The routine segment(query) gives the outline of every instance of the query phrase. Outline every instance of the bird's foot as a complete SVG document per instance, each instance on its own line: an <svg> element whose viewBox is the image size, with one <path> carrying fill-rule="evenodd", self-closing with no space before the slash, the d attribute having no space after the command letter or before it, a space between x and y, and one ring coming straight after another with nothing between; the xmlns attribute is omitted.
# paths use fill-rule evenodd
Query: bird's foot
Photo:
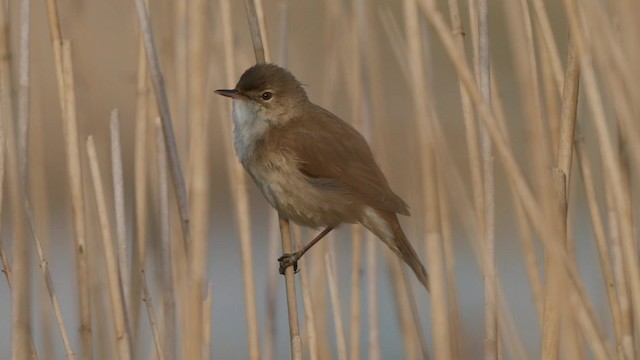
<svg viewBox="0 0 640 360"><path fill-rule="evenodd" d="M301 256L300 254L296 252L297 253L288 254L284 254L280 257L278 258L279 266L279 273L282 275L286 274L285 273L286 268L293 266L294 270L294 273L297 273L298 269L297 261L299 260Z"/></svg>

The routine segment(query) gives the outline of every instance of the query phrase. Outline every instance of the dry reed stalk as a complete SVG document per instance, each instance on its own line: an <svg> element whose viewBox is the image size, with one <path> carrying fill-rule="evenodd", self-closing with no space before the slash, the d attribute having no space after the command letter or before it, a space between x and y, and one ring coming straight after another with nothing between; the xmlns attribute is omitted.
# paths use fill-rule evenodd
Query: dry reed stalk
<svg viewBox="0 0 640 360"><path fill-rule="evenodd" d="M203 302L203 319L206 319L203 322L202 339L203 337L202 352L202 359L211 359L212 325L212 297L213 285L209 283L206 297Z"/></svg>
<svg viewBox="0 0 640 360"><path fill-rule="evenodd" d="M153 338L156 351L156 356L157 360L163 360L164 358L162 350L162 346L157 324L155 313L153 306L152 298L148 289L146 277L144 268L140 270L141 279L140 283L143 290L143 296L142 300L145 304L147 311L148 315Z"/></svg>
<svg viewBox="0 0 640 360"><path fill-rule="evenodd" d="M563 77L562 64L560 58L559 51L551 27L551 25L543 0L532 0L531 2L533 6L535 17L535 28L540 32L537 32L544 47L541 46L541 52L546 53L549 59L550 63L551 74L553 75L554 84L557 90L561 91L563 87Z"/></svg>
<svg viewBox="0 0 640 360"><path fill-rule="evenodd" d="M627 200L628 194L624 193L624 182L618 158L617 158L606 121L606 117L601 95L598 89L595 71L589 49L587 48L584 30L581 26L576 1L564 0L565 9L570 26L572 37L575 41L576 52L579 58L584 81L584 86L598 140L601 156L603 171L610 185L606 188L612 194L619 221L624 269L628 277L633 319L636 324L640 324L640 263L635 250L632 218ZM640 335L640 331L635 334L636 343Z"/></svg>
<svg viewBox="0 0 640 360"><path fill-rule="evenodd" d="M264 17L264 12L262 4L262 0L253 0L253 5L255 8L255 13L259 31L261 42L263 45L264 57L265 61L270 61L271 58L268 38L268 34L266 31L266 27ZM244 6L246 7L247 2ZM253 19L249 21L254 21Z"/></svg>
<svg viewBox="0 0 640 360"><path fill-rule="evenodd" d="M605 186L606 211L608 220L609 240L611 248L611 259L613 266L614 276L620 307L623 346L634 348L633 321L632 306L629 297L629 293L627 277L625 273L624 266L617 215L611 193L607 188L611 185L605 177Z"/></svg>
<svg viewBox="0 0 640 360"><path fill-rule="evenodd" d="M203 358L203 353L205 341L203 331L206 323L210 323L210 319L203 316L206 311L204 301L206 286L207 254L208 242L207 234L208 226L208 211L209 203L207 141L208 136L207 117L207 99L206 95L207 85L207 56L205 26L207 22L207 4L204 0L189 2L187 10L189 19L187 30L189 75L188 80L188 120L190 128L188 176L189 186L189 195L191 199L191 228L192 244L187 255L188 259L187 282L189 296L182 301L186 327L183 332L183 349L186 349L186 358L193 359Z"/></svg>
<svg viewBox="0 0 640 360"><path fill-rule="evenodd" d="M49 23L49 30L53 52L53 57L58 87L58 93L64 129L68 176L72 207L76 261L76 273L78 285L81 342L82 346L81 357L91 357L93 353L92 338L91 309L88 274L88 263L86 251L86 230L84 210L84 199L77 126L75 103L75 87L73 77L73 70L68 41L62 39L57 2L56 0L47 0L47 8Z"/></svg>
<svg viewBox="0 0 640 360"><path fill-rule="evenodd" d="M449 200L446 193L445 180L443 174L439 172L437 181L438 183L438 193L440 209L442 238L443 242L443 247L445 275L447 286L447 298L449 302L448 307L449 312L448 317L451 346L451 352L452 359L459 359L464 358L463 336L464 336L458 299L455 267L456 263L453 235L451 231L452 226L451 224Z"/></svg>
<svg viewBox="0 0 640 360"><path fill-rule="evenodd" d="M48 209L50 204L47 192L47 178L46 167L42 165L46 163L44 146L45 140L42 122L32 122L29 138L30 146L30 151L28 171L31 175L29 179L30 186L28 193L34 201L33 208L34 228L38 231L40 241L45 257L50 258L49 246L50 242L50 238L49 231L51 222ZM50 298L46 294L47 290L45 282L41 281L38 288L39 308L39 316L41 323L40 329L41 347L49 351L55 348L54 341L54 321L50 304ZM34 108L34 119L42 118L42 113L38 108ZM0 205L2 202L2 196L0 193ZM0 170L0 177L3 176L1 168ZM0 138L4 138L3 134L0 134ZM1 152L0 157L5 156ZM0 179L0 187L3 183ZM34 98L38 98L37 94Z"/></svg>
<svg viewBox="0 0 640 360"><path fill-rule="evenodd" d="M136 108L134 138L134 165L135 239L132 248L131 285L130 314L132 343L137 344L141 290L142 277L140 271L143 268L146 256L147 232L147 221L148 217L147 204L147 149L148 117L147 104L149 97L149 92L147 68L142 37L139 37L136 90ZM136 356L134 347L134 358Z"/></svg>
<svg viewBox="0 0 640 360"><path fill-rule="evenodd" d="M2 272L4 273L5 277L9 290L13 289L12 288L12 280L13 276L9 260L7 256L7 253L1 241L0 242L0 260L2 263Z"/></svg>
<svg viewBox="0 0 640 360"><path fill-rule="evenodd" d="M298 321L298 317L296 300L295 279L295 272L293 267L288 267L285 271L285 277L286 293L288 310L291 350L291 358L294 360L302 360L302 343L299 330ZM293 248L291 242L291 238L288 220L280 218L279 221L280 229L282 240L282 245L283 253L293 253Z"/></svg>
<svg viewBox="0 0 640 360"><path fill-rule="evenodd" d="M82 341L81 357L85 358L93 355L92 338L91 307L89 288L90 277L89 266L89 260L87 253L85 212L84 197L77 118L76 117L75 86L70 42L65 40L61 42L61 74L59 79L62 83L62 87L64 103L63 112L64 139L67 161L67 170L71 197L74 232L77 276L80 307L80 330Z"/></svg>
<svg viewBox="0 0 640 360"><path fill-rule="evenodd" d="M426 76L423 71L423 62L417 3L413 0L408 0L403 3L406 36L408 53L407 58L412 81L409 83L413 97L414 113L419 139L421 162L422 188L424 199L425 216L424 220L426 228L424 238L426 255L428 260L427 265L431 283L431 300L432 329L435 359L451 359L451 345L448 318L446 281L444 277L442 253L442 239L440 229L440 217L438 199L438 188L436 171L438 171L431 128L436 120L431 105L430 100L433 93L425 80Z"/></svg>
<svg viewBox="0 0 640 360"><path fill-rule="evenodd" d="M102 238L102 249L104 254L107 271L108 282L111 305L116 334L118 353L119 359L128 359L131 357L130 340L127 327L123 295L120 287L116 254L113 247L114 243L108 217L108 211L94 142L93 137L89 136L87 140L87 153L90 164L91 175L92 179Z"/></svg>
<svg viewBox="0 0 640 360"><path fill-rule="evenodd" d="M575 56L574 48L570 40L567 50L567 62L564 80L562 109L559 127L559 141L557 146L555 187L559 189L558 200L563 228L562 233L565 238L565 242L568 249L572 249L570 237L567 231L568 221L568 210L569 188L571 177L571 166L573 158L573 152L577 110L579 78L579 70L578 61ZM583 347L580 343L581 338L577 332L578 328L576 323L578 319L574 316L565 315L563 319L565 330L563 337L566 343L567 356L574 356L574 358L584 358L581 354Z"/></svg>
<svg viewBox="0 0 640 360"><path fill-rule="evenodd" d="M266 57L265 43L263 40L263 35L262 31L264 30L260 25L260 21L258 17L257 4L255 4L261 0L245 0L244 3L249 27L254 51L255 57L257 63L263 63L269 61L270 58Z"/></svg>
<svg viewBox="0 0 640 360"><path fill-rule="evenodd" d="M279 273L275 271L270 271L268 275L266 297L266 311L264 333L263 360L273 360L275 356L276 346L276 340L278 332L277 320L278 308ZM279 230L277 226L278 220L276 212L272 212L269 216L269 236L268 259L276 259L278 256L278 234ZM307 339L310 350L310 359L317 360L311 347L312 343L317 344L314 339L312 340L308 330L309 324L309 320L306 316L306 311L313 313L313 308L308 308L305 298L305 291L309 292L302 284L302 279L305 275L306 271L301 269L301 288L303 296L303 304L305 312L307 331Z"/></svg>
<svg viewBox="0 0 640 360"><path fill-rule="evenodd" d="M557 149L559 142L561 107L561 96L556 86L553 73L550 54L542 39L541 31L538 26L534 26L536 44L539 54L541 70L541 82L544 104L544 109L543 118L548 127L550 140L550 145L552 149Z"/></svg>
<svg viewBox="0 0 640 360"><path fill-rule="evenodd" d="M130 295L129 262L127 250L125 210L124 185L122 162L122 149L120 137L120 124L118 110L114 109L111 113L110 122L111 148L111 162L115 216L117 253L117 261L119 272L119 282L123 296L126 325L130 328L131 302Z"/></svg>
<svg viewBox="0 0 640 360"><path fill-rule="evenodd" d="M144 0L135 0L139 23L144 39L145 51L159 111L168 155L170 172L176 195L183 237L185 244L185 248L189 248L191 241L189 230L189 205L185 182L182 172L173 127L171 115L162 72L160 66L153 33L150 22L149 15Z"/></svg>
<svg viewBox="0 0 640 360"><path fill-rule="evenodd" d="M21 180L22 174L20 162L20 141L16 141L16 131L12 115L4 121L7 134L7 153L9 201L13 231L12 251L13 271L12 306L12 358L19 360L26 359L31 355L30 342L31 337L30 328L31 319L30 312L31 299L30 288L29 246L26 231L26 224L24 204L25 195ZM30 64L29 60L30 48L31 0L21 0L19 14L18 80L17 123L19 129L21 124L27 124L30 116L29 110L30 102Z"/></svg>
<svg viewBox="0 0 640 360"><path fill-rule="evenodd" d="M319 354L316 330L316 325L311 288L311 283L309 279L309 272L306 259L301 258L299 262L300 271L300 282L302 298L304 310L305 327L310 359L315 360L319 359ZM301 232L299 226L295 226L293 231L294 235L295 245L298 249L302 249L303 247Z"/></svg>
<svg viewBox="0 0 640 360"><path fill-rule="evenodd" d="M331 250L325 254L325 268L329 290L331 300L332 310L334 320L335 332L337 347L337 358L340 360L344 360L348 359L347 354L347 348L344 331L341 306L341 302L338 287L338 281L336 275L335 264Z"/></svg>
<svg viewBox="0 0 640 360"><path fill-rule="evenodd" d="M229 178L232 190L235 214L239 234L242 260L243 280L245 295L245 309L246 313L249 359L258 359L260 355L259 340L259 333L257 321L257 311L252 247L251 242L251 232L248 194L246 186L247 182L245 172L239 161L231 154L234 154L231 141L231 129L227 115L219 117L224 119L221 124L225 138L225 147L228 160L227 162ZM235 68L235 58L233 49L232 30L230 20L229 0L220 1L225 63L226 82L230 84L234 82Z"/></svg>
<svg viewBox="0 0 640 360"><path fill-rule="evenodd" d="M367 344L368 352L368 358L371 360L381 360L380 338L378 308L378 296L377 292L378 286L378 272L377 249L378 243L371 234L367 234L366 239L366 262L367 284L367 294L368 304L367 308L368 328L368 340Z"/></svg>
<svg viewBox="0 0 640 360"><path fill-rule="evenodd" d="M491 141L484 125L480 124L480 135L483 183L483 219L484 261L484 275L485 323L484 359L494 360L498 358L499 348L498 343L500 334L498 327L498 317L496 305L496 276L495 253L495 194L493 150ZM489 51L488 18L488 8L486 0L479 0L477 4L478 8L478 48L477 52L478 60L477 76L480 89L485 103L491 104L490 62Z"/></svg>
<svg viewBox="0 0 640 360"><path fill-rule="evenodd" d="M169 199L167 179L167 164L166 149L160 121L156 118L154 130L156 148L157 192L159 228L161 275L161 286L163 294L162 301L162 305L163 325L161 335L164 356L168 359L175 359L177 355L176 343L177 325L175 286L173 275L173 262L175 257L172 251L170 228L170 216Z"/></svg>
<svg viewBox="0 0 640 360"><path fill-rule="evenodd" d="M181 135L185 134L187 129L190 109L188 108L189 94L189 39L189 25L190 25L188 9L191 5L191 1L176 1L166 3L166 6L173 6L174 15L173 16L175 22L174 31L172 35L173 45L173 82L175 88L173 93L175 101L175 113L177 119L184 119L184 121L179 121L176 125L178 136L182 139ZM187 196L189 183L188 177L190 172L188 170L185 172L187 191ZM179 150L185 150L184 144ZM168 70L167 74L171 74ZM168 91L172 91L171 87Z"/></svg>
<svg viewBox="0 0 640 360"><path fill-rule="evenodd" d="M8 17L6 13L7 4L3 1L0 5L0 112L1 118L6 120L0 122L0 161L0 205L4 204L4 189L6 160L5 155L5 149L6 139L4 122L9 121L13 122L13 110L11 85L10 46L9 42L10 40ZM0 256L5 276L10 289L11 287L11 278L12 276L9 261L0 240ZM0 219L2 218L2 206L0 206ZM0 230L2 229L2 223L0 220Z"/></svg>

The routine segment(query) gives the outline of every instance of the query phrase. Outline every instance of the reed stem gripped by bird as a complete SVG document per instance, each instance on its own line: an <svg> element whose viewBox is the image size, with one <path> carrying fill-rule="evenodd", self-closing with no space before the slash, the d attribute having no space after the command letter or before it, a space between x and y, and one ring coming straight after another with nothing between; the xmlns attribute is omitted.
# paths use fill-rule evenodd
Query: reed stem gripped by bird
<svg viewBox="0 0 640 360"><path fill-rule="evenodd" d="M291 254L284 254L279 260L281 274L289 266L295 266L304 253L334 228L343 223L360 223L377 236L412 269L421 283L429 290L429 277L417 254L405 235L398 221L397 214L409 215L408 205L391 190L364 137L350 125L335 115L310 101L302 85L289 71L274 64L260 63L245 71L234 89L215 90L217 94L233 99L233 134L235 150L239 159L267 200L283 217L303 226L325 229L303 249Z"/></svg>

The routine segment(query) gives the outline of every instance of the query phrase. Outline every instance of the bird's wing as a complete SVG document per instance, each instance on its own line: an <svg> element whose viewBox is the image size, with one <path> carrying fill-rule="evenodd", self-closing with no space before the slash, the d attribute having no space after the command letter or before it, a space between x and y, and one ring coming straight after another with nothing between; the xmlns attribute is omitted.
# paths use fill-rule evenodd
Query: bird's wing
<svg viewBox="0 0 640 360"><path fill-rule="evenodd" d="M311 105L309 111L305 111L306 116L294 119L285 125L279 143L282 149L287 149L298 162L300 170L308 177L310 182L316 186L342 192L357 199L374 208L402 214L409 215L408 205L390 189L386 179L376 163L365 139L352 127L331 113L318 106Z"/></svg>

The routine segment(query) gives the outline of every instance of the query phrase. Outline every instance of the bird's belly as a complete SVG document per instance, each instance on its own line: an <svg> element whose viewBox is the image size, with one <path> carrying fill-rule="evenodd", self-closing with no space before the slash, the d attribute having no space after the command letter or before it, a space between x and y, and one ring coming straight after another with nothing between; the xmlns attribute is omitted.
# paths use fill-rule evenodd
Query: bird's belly
<svg viewBox="0 0 640 360"><path fill-rule="evenodd" d="M343 222L354 222L341 199L315 187L308 180L299 170L294 162L281 157L260 165L254 164L246 168L269 203L282 215L298 224L310 227L336 226Z"/></svg>

